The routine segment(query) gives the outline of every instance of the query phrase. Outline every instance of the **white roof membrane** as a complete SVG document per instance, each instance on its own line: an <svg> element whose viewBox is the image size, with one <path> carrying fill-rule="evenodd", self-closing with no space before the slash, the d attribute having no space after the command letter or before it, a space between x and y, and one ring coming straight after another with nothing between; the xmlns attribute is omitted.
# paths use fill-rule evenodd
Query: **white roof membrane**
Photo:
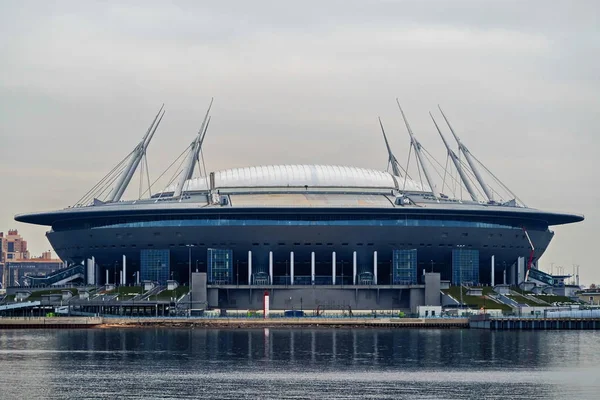
<svg viewBox="0 0 600 400"><path fill-rule="evenodd" d="M346 166L322 165L267 165L228 169L214 172L215 189L224 188L280 188L291 187L326 188L342 188L397 189L414 192L430 192L429 187L418 183L412 180L401 177L395 177L390 173L377 170ZM201 191L208 190L209 179L205 176L187 180L184 191ZM175 184L164 190L168 192L174 191Z"/></svg>

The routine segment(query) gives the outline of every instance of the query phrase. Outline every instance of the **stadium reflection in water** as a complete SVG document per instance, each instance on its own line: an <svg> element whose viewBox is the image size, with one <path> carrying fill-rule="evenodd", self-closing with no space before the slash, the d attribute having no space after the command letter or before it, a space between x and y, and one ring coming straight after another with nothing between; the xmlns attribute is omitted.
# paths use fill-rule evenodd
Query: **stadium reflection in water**
<svg viewBox="0 0 600 400"><path fill-rule="evenodd" d="M595 378L600 372L600 345L595 332L501 332L458 330L316 329L108 329L32 332L0 331L0 373L2 377L3 398L79 398L83 397L112 398L313 398L325 395L329 398L413 398L417 395L435 398L572 398L597 398L600 384Z"/></svg>
<svg viewBox="0 0 600 400"><path fill-rule="evenodd" d="M554 358L562 353L543 351L549 344L543 342L546 332L521 333L455 330L416 330L342 329L242 329L232 330L202 329L159 329L96 330L61 332L56 336L59 348L68 348L75 351L104 350L111 351L110 359L120 358L124 361L142 356L153 360L170 357L174 354L184 355L190 363L196 365L199 360L211 361L228 360L235 363L262 361L282 361L301 364L303 368L313 364L317 369L325 363L348 365L369 365L396 366L406 370L425 365L431 368L441 367L460 368L481 367L480 363L484 362L487 368L508 363L514 367L528 367L561 365L562 360ZM569 340L577 340L576 335Z"/></svg>

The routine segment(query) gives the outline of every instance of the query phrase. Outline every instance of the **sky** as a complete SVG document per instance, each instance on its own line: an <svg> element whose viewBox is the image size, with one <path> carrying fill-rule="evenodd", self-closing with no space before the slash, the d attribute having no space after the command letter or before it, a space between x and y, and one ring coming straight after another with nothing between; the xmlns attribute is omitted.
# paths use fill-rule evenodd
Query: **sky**
<svg viewBox="0 0 600 400"><path fill-rule="evenodd" d="M600 283L595 237L600 231L600 187L596 171L600 137L595 131L600 124L600 32L597 22L600 3L592 1L323 1L130 1L0 1L0 230L17 229L25 236L34 255L51 248L44 235L47 228L14 222L14 214L64 208L73 204L135 147L163 102L167 113L148 151L151 178L155 178L190 144L200 125L210 98L215 98L210 129L203 147L208 171L252 165L301 163L350 165L384 170L388 160L377 119L380 115L397 158L406 161L410 142L394 99L399 99L418 139L443 164L446 153L428 114L440 103L467 147L530 207L585 214L583 223L553 227L556 236L539 263L545 271L562 266L567 274L579 264L582 284ZM134 184L125 197L137 196Z"/></svg>

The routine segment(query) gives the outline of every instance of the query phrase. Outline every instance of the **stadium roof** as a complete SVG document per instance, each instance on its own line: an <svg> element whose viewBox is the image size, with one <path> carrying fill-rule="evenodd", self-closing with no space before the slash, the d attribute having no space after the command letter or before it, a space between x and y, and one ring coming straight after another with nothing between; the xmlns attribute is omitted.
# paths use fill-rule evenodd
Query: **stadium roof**
<svg viewBox="0 0 600 400"><path fill-rule="evenodd" d="M303 187L344 188L397 189L412 192L430 192L429 186L419 184L411 179L395 176L387 172L370 169L346 166L322 165L266 165L258 166L228 169L214 172L214 188L236 188ZM206 191L209 187L209 177L199 177L187 180L183 191ZM165 192L171 192L176 189L176 185L172 185L165 189Z"/></svg>

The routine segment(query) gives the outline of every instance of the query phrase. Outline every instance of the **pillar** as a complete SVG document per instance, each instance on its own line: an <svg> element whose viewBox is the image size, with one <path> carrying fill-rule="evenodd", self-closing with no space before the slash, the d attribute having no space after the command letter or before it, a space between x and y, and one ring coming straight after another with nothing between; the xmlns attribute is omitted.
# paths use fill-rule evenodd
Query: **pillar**
<svg viewBox="0 0 600 400"><path fill-rule="evenodd" d="M311 252L311 284L314 285L315 283L315 252Z"/></svg>
<svg viewBox="0 0 600 400"><path fill-rule="evenodd" d="M357 271L357 253L355 250L353 253L353 285L356 285Z"/></svg>
<svg viewBox="0 0 600 400"><path fill-rule="evenodd" d="M92 256L91 263L91 270L92 274L91 275L91 284L96 284L96 269L95 258L96 257Z"/></svg>
<svg viewBox="0 0 600 400"><path fill-rule="evenodd" d="M122 285L126 285L126 279L127 275L126 270L126 257L127 256L123 255L123 264L122 275L122 279L121 283Z"/></svg>
<svg viewBox="0 0 600 400"><path fill-rule="evenodd" d="M273 272L273 253L271 250L269 253L269 279L271 286L273 283L273 277L274 279Z"/></svg>
<svg viewBox="0 0 600 400"><path fill-rule="evenodd" d="M376 285L377 285L377 266L378 262L377 257L377 251L374 251L373 254L373 264L374 262L373 271L373 284Z"/></svg>
<svg viewBox="0 0 600 400"><path fill-rule="evenodd" d="M105 284L108 284L109 282L109 271L107 268L105 272L106 273L106 277ZM89 259L88 262L89 264Z"/></svg>
<svg viewBox="0 0 600 400"><path fill-rule="evenodd" d="M516 279L514 285L518 285L525 280L525 257L518 257L517 262L517 274Z"/></svg>
<svg viewBox="0 0 600 400"><path fill-rule="evenodd" d="M119 271L119 284L122 285L123 283L123 271L121 271L123 270Z"/></svg>
<svg viewBox="0 0 600 400"><path fill-rule="evenodd" d="M140 271L137 271L136 274L136 282L139 286L140 282Z"/></svg>
<svg viewBox="0 0 600 400"><path fill-rule="evenodd" d="M332 252L332 284L335 285L336 283L336 251Z"/></svg>
<svg viewBox="0 0 600 400"><path fill-rule="evenodd" d="M251 285L252 269L252 250L248 251L248 285Z"/></svg>
<svg viewBox="0 0 600 400"><path fill-rule="evenodd" d="M294 283L294 251L290 252L290 285L293 285Z"/></svg>
<svg viewBox="0 0 600 400"><path fill-rule="evenodd" d="M491 285L492 287L495 286L495 255L492 255L491 258Z"/></svg>

